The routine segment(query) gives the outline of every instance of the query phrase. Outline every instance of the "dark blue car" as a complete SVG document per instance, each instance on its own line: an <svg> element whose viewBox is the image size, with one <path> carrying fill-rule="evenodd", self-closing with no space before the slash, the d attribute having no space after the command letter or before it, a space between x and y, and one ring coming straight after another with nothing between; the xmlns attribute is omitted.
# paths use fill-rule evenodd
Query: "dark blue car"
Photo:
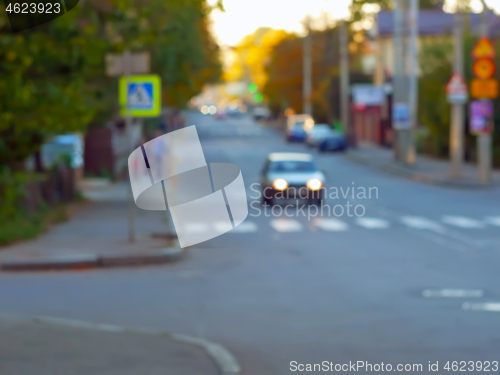
<svg viewBox="0 0 500 375"><path fill-rule="evenodd" d="M344 134L338 131L330 131L319 145L319 151L343 151L347 148L347 143L346 138Z"/></svg>
<svg viewBox="0 0 500 375"><path fill-rule="evenodd" d="M287 130L287 140L291 142L293 141L302 142L307 138L307 133L305 129L304 128L303 124L297 123L296 125L292 127Z"/></svg>

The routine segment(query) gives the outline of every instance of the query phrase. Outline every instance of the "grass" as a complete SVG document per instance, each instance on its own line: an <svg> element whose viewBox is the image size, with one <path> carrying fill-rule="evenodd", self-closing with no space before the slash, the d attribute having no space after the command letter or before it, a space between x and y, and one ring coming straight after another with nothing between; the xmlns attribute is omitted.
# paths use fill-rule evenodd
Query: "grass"
<svg viewBox="0 0 500 375"><path fill-rule="evenodd" d="M21 215L7 220L0 218L0 246L7 245L19 241L32 239L44 232L52 225L66 221L68 217L66 212L66 208L63 204L49 208L44 208L41 212L34 215Z"/></svg>

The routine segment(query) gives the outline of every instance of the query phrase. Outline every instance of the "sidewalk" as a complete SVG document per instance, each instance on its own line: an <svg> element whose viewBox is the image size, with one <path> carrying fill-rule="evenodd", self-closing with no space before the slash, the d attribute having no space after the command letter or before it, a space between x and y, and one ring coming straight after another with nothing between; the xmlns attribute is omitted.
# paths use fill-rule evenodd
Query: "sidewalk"
<svg viewBox="0 0 500 375"><path fill-rule="evenodd" d="M348 159L390 173L416 181L441 186L468 189L485 189L497 186L500 186L500 172L494 170L491 184L486 186L479 183L476 166L471 164L464 164L462 178L456 179L450 177L450 166L448 161L432 159L418 154L416 163L412 166L406 166L401 163L395 161L392 149L383 148L367 145L363 145L354 149L350 149L344 156Z"/></svg>
<svg viewBox="0 0 500 375"><path fill-rule="evenodd" d="M28 321L0 321L0 373L4 375L56 375L79 374L108 375L164 374L175 375L216 375L220 373L216 362L202 346L190 344L176 339L174 335L123 331L113 326L104 326L101 330L88 327L76 327Z"/></svg>
<svg viewBox="0 0 500 375"><path fill-rule="evenodd" d="M128 220L129 210L128 183L124 181L113 185L91 183L84 187L83 194L87 199L69 221L53 228L35 240L0 248L0 270L25 270L42 269L85 268L158 264L178 260L182 255L182 251L173 240L162 238L153 238L153 233L166 233L165 211L146 211L138 209L134 204L136 242L128 243Z"/></svg>

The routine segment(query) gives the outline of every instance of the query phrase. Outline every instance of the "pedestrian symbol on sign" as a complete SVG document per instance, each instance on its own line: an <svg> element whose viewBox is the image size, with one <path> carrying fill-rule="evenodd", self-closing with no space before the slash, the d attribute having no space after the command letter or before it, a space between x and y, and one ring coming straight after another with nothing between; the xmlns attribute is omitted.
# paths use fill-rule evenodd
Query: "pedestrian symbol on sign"
<svg viewBox="0 0 500 375"><path fill-rule="evenodd" d="M136 76L121 76L119 83L119 100L122 116L141 117L156 117L161 115L161 80L159 76L155 75L138 75Z"/></svg>
<svg viewBox="0 0 500 375"><path fill-rule="evenodd" d="M151 108L153 103L152 101L153 89L152 84L148 83L138 84L133 83L129 85L128 96L128 109L146 109Z"/></svg>

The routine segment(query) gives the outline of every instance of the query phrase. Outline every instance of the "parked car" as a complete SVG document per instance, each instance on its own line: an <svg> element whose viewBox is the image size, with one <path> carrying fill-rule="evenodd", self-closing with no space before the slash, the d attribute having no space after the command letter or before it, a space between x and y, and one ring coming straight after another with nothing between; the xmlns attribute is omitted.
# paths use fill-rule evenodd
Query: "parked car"
<svg viewBox="0 0 500 375"><path fill-rule="evenodd" d="M331 127L327 124L315 124L309 131L306 140L306 144L311 147L318 147L328 134L332 131Z"/></svg>
<svg viewBox="0 0 500 375"><path fill-rule="evenodd" d="M325 175L317 168L312 155L307 153L270 153L264 164L261 175L262 198L263 204L267 204L271 205L281 199L290 199L305 200L310 204L316 204L321 205L323 197L323 193L325 182Z"/></svg>
<svg viewBox="0 0 500 375"><path fill-rule="evenodd" d="M227 115L230 117L239 117L243 114L240 109L240 108L236 106L236 107L229 106L227 109Z"/></svg>
<svg viewBox="0 0 500 375"><path fill-rule="evenodd" d="M314 126L314 121L311 116L304 114L298 115L292 115L287 118L287 131L286 133L287 141L291 142L294 141L302 142L306 140L308 130Z"/></svg>
<svg viewBox="0 0 500 375"><path fill-rule="evenodd" d="M253 111L253 116L256 121L257 121L261 119L266 119L270 117L270 112L267 108L261 107L256 107Z"/></svg>
<svg viewBox="0 0 500 375"><path fill-rule="evenodd" d="M319 151L326 151L330 150L335 151L344 151L347 147L347 141L345 135L341 132L337 130L331 130L323 139L319 144Z"/></svg>
<svg viewBox="0 0 500 375"><path fill-rule="evenodd" d="M222 120L227 118L227 114L226 110L222 109L218 109L214 116L214 118L218 120Z"/></svg>

